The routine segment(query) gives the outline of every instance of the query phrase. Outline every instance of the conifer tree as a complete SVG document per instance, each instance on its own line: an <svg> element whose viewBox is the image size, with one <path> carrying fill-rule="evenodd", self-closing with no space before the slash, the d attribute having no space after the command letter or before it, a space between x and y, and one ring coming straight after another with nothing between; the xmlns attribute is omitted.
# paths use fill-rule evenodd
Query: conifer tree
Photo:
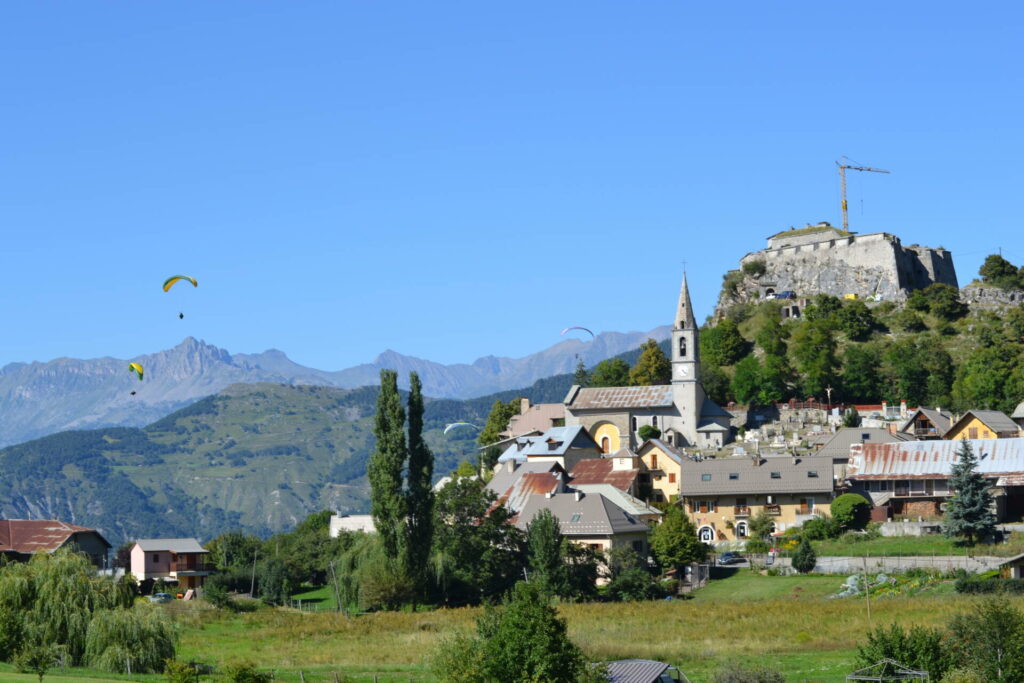
<svg viewBox="0 0 1024 683"><path fill-rule="evenodd" d="M406 558L405 565L408 575L420 584L424 581L432 544L433 505L434 499L431 483L433 472L433 455L422 436L424 407L421 382L417 373L411 372L410 377L410 392L408 400L408 477L406 493L407 523Z"/></svg>
<svg viewBox="0 0 1024 683"><path fill-rule="evenodd" d="M506 428L511 418L519 413L521 404L520 399L516 398L506 402L496 400L492 406L484 427L479 434L477 440L479 445L486 446L500 440L500 435Z"/></svg>
<svg viewBox="0 0 1024 683"><path fill-rule="evenodd" d="M374 429L376 444L369 461L367 471L371 489L371 512L386 556L392 558L404 557L406 501L403 491L402 473L408 456L404 429L405 416L401 405L397 384L397 372L390 370L380 370L381 385L378 397Z"/></svg>
<svg viewBox="0 0 1024 683"><path fill-rule="evenodd" d="M587 387L590 380L590 376L586 368L582 359L578 359L574 374L574 384L575 384L581 387Z"/></svg>
<svg viewBox="0 0 1024 683"><path fill-rule="evenodd" d="M636 364L629 372L630 386L644 386L669 384L671 380L671 363L655 340L650 338L641 345L641 353Z"/></svg>
<svg viewBox="0 0 1024 683"><path fill-rule="evenodd" d="M792 565L799 573L808 573L812 571L816 565L817 558L809 539L805 535L802 539L797 549L792 558Z"/></svg>
<svg viewBox="0 0 1024 683"><path fill-rule="evenodd" d="M964 537L971 546L978 540L990 537L995 530L995 518L992 511L992 498L987 481L977 470L977 459L968 440L962 440L957 453L958 459L952 468L948 484L955 491L948 504L943 527L944 534L948 537Z"/></svg>

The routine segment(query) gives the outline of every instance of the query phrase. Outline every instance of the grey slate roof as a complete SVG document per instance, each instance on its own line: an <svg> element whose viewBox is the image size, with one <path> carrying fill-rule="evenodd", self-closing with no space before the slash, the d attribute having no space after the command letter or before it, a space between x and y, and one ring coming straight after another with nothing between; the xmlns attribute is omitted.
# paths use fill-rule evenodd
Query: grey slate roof
<svg viewBox="0 0 1024 683"><path fill-rule="evenodd" d="M784 493L831 493L833 489L833 466L831 460L814 456L793 458L787 457L761 457L755 460L761 464L755 466L754 458L739 456L720 458L686 463L682 468L681 481L681 494L686 497L706 495ZM809 472L816 472L818 476L809 476ZM710 475L710 479L705 480L703 475ZM778 478L773 477L772 473L778 473Z"/></svg>
<svg viewBox="0 0 1024 683"><path fill-rule="evenodd" d="M606 536L620 533L645 532L649 530L648 526L635 517L626 512L603 495L571 492L555 494L549 497L542 495L531 495L514 524L524 531L531 520L543 509L548 509L559 520L562 536Z"/></svg>
<svg viewBox="0 0 1024 683"><path fill-rule="evenodd" d="M669 668L668 664L652 660L638 659L612 661L607 663L608 679L609 683L656 683L661 675Z"/></svg>
<svg viewBox="0 0 1024 683"><path fill-rule="evenodd" d="M850 446L855 443L890 443L910 440L912 437L908 434L900 432L892 433L885 429L879 428L854 428L841 428L830 437L816 453L814 457L831 457L848 458L850 454Z"/></svg>
<svg viewBox="0 0 1024 683"><path fill-rule="evenodd" d="M156 539L139 539L135 542L146 552L163 552L186 553L209 553L199 543L195 538L168 538L166 539L158 538Z"/></svg>
<svg viewBox="0 0 1024 683"><path fill-rule="evenodd" d="M637 453L641 455L647 450L649 445L658 447L663 452L676 462L682 464L685 458L676 448L660 439L649 439L639 446Z"/></svg>
<svg viewBox="0 0 1024 683"><path fill-rule="evenodd" d="M952 415L949 411L920 407L909 415L907 419L900 428L901 433L909 429L915 417L919 414L925 415L936 428L937 435L941 437L952 427Z"/></svg>
<svg viewBox="0 0 1024 683"><path fill-rule="evenodd" d="M586 494L601 494L628 514L640 516L656 515L660 517L662 513L641 500L618 488L611 484L580 484L571 486L574 489L579 490Z"/></svg>
<svg viewBox="0 0 1024 683"><path fill-rule="evenodd" d="M706 418L723 417L732 418L732 415L727 411L717 404L709 399L705 398L701 412L701 419Z"/></svg>
<svg viewBox="0 0 1024 683"><path fill-rule="evenodd" d="M498 462L505 462L511 459L524 461L530 456L556 456L563 455L571 448L591 448L599 451L599 447L583 426L579 425L550 428L541 435L520 437L515 439L499 457Z"/></svg>
<svg viewBox="0 0 1024 683"><path fill-rule="evenodd" d="M650 386L583 388L579 389L574 393L571 389L565 403L573 410L583 410L670 407L674 405L671 385Z"/></svg>
<svg viewBox="0 0 1024 683"><path fill-rule="evenodd" d="M1011 418L1000 411L992 410L969 410L953 425L954 427L958 425L962 422L968 421L972 415L986 425L996 434L1007 432L1018 432L1020 428Z"/></svg>

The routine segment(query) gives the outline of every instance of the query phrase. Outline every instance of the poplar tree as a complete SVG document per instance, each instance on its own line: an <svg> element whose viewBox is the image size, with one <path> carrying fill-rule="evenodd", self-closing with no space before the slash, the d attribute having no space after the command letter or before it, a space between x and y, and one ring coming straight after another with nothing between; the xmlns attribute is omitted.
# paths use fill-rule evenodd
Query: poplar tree
<svg viewBox="0 0 1024 683"><path fill-rule="evenodd" d="M529 580L537 585L548 595L563 595L567 588L567 580L562 539L559 520L546 508L539 511L527 527L527 561L530 572Z"/></svg>
<svg viewBox="0 0 1024 683"><path fill-rule="evenodd" d="M434 497L431 485L433 470L433 455L422 436L424 408L421 382L417 373L411 372L410 377L410 392L408 400L408 476L406 493L407 523L406 555L405 566L409 576L419 583L424 581L432 544L433 532L433 511Z"/></svg>
<svg viewBox="0 0 1024 683"><path fill-rule="evenodd" d="M948 484L955 492L948 504L943 527L944 534L948 537L964 537L971 546L977 540L989 537L994 533L996 524L991 507L993 501L987 480L977 470L977 460L969 440L962 440L957 454L959 460L953 465Z"/></svg>
<svg viewBox="0 0 1024 683"><path fill-rule="evenodd" d="M397 384L397 372L390 370L380 370L381 384L373 433L376 439L375 448L369 460L367 471L371 489L371 511L386 557L399 558L404 556L405 532L407 509L402 484L402 476L408 455L404 429L405 416L401 404Z"/></svg>

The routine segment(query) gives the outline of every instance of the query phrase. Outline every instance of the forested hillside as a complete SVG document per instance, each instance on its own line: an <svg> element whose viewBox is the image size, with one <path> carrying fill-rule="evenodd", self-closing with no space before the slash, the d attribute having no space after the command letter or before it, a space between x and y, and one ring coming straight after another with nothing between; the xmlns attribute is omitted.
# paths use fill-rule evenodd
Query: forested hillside
<svg viewBox="0 0 1024 683"><path fill-rule="evenodd" d="M703 329L701 339L704 384L715 401L764 404L789 398L826 397L826 387L833 387L832 401L867 403L907 401L909 405L938 405L959 410L986 408L1010 411L1024 398L1024 305L1009 306L999 310L972 310L960 300L957 288L936 284L911 293L904 305L887 302L874 304L822 295L814 298L798 319L781 319L780 307L793 302L774 300L732 307L717 325Z"/></svg>

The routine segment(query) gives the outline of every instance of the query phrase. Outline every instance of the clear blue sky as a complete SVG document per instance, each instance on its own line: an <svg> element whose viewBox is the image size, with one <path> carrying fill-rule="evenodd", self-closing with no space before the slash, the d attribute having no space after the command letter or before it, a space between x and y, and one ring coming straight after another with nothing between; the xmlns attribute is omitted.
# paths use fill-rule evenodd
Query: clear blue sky
<svg viewBox="0 0 1024 683"><path fill-rule="evenodd" d="M438 2L65 2L6 3L0 10L0 256L4 272L0 364L58 357L128 356L170 347L189 334L239 353L279 347L300 363L333 370L368 360L386 348L443 362L469 361L484 354L520 356L555 343L562 326L577 324L600 330L648 329L669 322L684 260L700 316L710 313L723 272L780 228L839 218L836 159L843 155L893 174L851 174L851 227L859 232L892 231L905 241L952 249L962 284L972 279L983 256L999 247L1020 265L1024 137L1024 12L1018 3L929 3ZM200 287L160 292L164 277L181 272L199 277Z"/></svg>

